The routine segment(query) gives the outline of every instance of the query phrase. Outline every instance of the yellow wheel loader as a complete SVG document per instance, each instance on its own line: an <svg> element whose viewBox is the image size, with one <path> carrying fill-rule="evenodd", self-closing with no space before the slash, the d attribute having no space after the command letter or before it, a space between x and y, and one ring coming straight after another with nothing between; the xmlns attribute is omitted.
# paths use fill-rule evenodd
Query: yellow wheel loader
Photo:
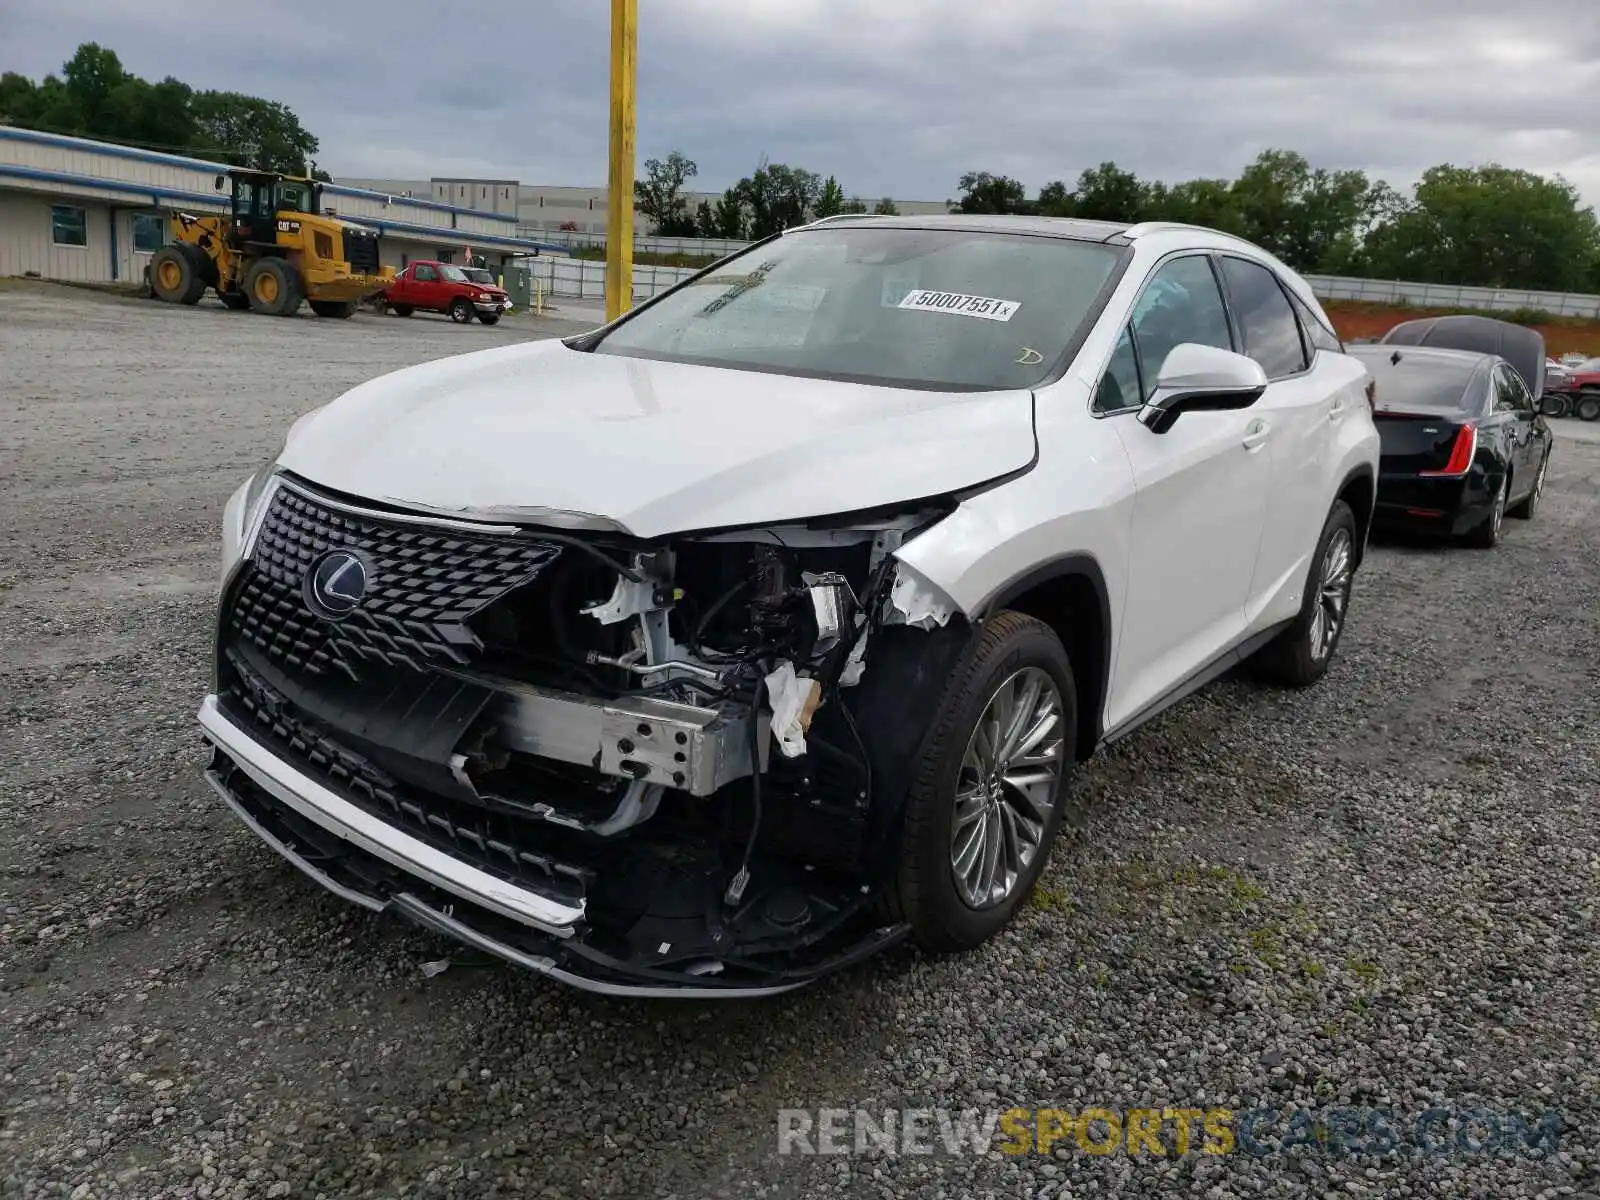
<svg viewBox="0 0 1600 1200"><path fill-rule="evenodd" d="M236 170L218 178L218 187L231 180L232 198L230 214L198 216L176 210L171 214L171 242L153 254L147 270L152 294L167 302L195 305L210 286L227 307L283 316L294 315L304 299L318 316L343 319L353 314L359 302L378 293L393 280L393 268L380 268L377 233L321 212L321 186L317 181L267 172Z"/></svg>

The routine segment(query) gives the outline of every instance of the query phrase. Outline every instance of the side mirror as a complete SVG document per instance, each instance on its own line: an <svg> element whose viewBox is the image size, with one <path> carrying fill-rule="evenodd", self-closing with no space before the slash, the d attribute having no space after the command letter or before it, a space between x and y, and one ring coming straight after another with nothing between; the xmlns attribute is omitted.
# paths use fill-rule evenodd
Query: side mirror
<svg viewBox="0 0 1600 1200"><path fill-rule="evenodd" d="M1183 412L1245 409L1257 401L1269 385L1264 370L1255 360L1228 350L1192 343L1182 343L1170 351L1160 369L1155 390L1138 414L1138 420L1154 433L1166 433Z"/></svg>

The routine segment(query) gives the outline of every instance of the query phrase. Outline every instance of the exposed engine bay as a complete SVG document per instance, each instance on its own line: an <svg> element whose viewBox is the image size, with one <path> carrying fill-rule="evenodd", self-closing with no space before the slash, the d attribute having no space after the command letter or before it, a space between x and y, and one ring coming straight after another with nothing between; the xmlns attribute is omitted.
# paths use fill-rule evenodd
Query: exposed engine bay
<svg viewBox="0 0 1600 1200"><path fill-rule="evenodd" d="M870 908L893 802L924 717L895 673L928 670L936 634L957 621L892 555L903 540L945 515L939 506L832 527L802 526L679 537L662 544L532 529L472 539L408 527L406 514L341 510L340 500L288 482L274 495L251 557L224 602L218 654L220 703L379 816L510 881L582 909L576 928L539 931L442 895L422 905L415 883L336 844L233 774L226 784L254 820L351 890L467 921L495 944L554 958L594 978L759 987L828 970L897 936ZM323 587L343 558L355 558L374 589L343 614ZM898 638L916 641L915 653L895 653Z"/></svg>

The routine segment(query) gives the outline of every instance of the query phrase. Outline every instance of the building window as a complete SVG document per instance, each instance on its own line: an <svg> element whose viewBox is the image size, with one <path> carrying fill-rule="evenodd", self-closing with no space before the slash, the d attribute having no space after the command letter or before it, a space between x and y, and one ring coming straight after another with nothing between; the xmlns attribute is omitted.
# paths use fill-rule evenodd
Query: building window
<svg viewBox="0 0 1600 1200"><path fill-rule="evenodd" d="M80 207L64 206L51 206L52 242L62 246L87 247L86 225L86 210Z"/></svg>
<svg viewBox="0 0 1600 1200"><path fill-rule="evenodd" d="M159 214L147 213L140 213L133 216L132 227L133 245L135 252L152 253L161 248L165 243L167 223L166 218Z"/></svg>
<svg viewBox="0 0 1600 1200"><path fill-rule="evenodd" d="M454 254L453 250L442 249L436 252L436 260L442 263L449 264L453 262Z"/></svg>

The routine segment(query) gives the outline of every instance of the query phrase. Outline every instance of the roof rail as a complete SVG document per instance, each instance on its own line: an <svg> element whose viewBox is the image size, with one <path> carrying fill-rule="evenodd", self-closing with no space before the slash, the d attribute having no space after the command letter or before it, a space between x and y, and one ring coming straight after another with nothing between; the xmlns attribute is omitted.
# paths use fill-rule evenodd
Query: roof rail
<svg viewBox="0 0 1600 1200"><path fill-rule="evenodd" d="M1212 227L1183 222L1153 220L1134 224L1122 231L1122 236L1133 239L1150 234L1190 230L1204 232L1210 235L1254 245L1238 235Z"/></svg>

